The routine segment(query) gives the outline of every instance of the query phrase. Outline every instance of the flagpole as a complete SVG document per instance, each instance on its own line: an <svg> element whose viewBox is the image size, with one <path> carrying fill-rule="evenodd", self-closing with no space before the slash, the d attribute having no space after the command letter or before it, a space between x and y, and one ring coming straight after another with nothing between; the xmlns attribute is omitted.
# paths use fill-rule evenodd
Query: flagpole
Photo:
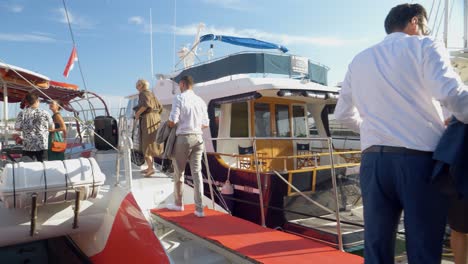
<svg viewBox="0 0 468 264"><path fill-rule="evenodd" d="M176 16L177 0L174 0L174 12L173 29L173 68L174 73L176 69L175 62L176 50L175 46L176 40Z"/></svg>

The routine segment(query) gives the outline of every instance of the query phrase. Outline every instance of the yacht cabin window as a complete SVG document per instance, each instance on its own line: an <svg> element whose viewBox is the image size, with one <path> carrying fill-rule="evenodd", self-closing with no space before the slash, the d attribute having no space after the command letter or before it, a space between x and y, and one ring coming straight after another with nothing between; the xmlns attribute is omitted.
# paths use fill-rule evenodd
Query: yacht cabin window
<svg viewBox="0 0 468 264"><path fill-rule="evenodd" d="M255 119L255 136L258 137L270 137L272 136L271 131L271 120L270 105L266 103L255 103L254 105Z"/></svg>
<svg viewBox="0 0 468 264"><path fill-rule="evenodd" d="M231 115L230 136L233 137L249 137L249 118L248 103L246 102L241 102L237 103L232 103L231 110Z"/></svg>
<svg viewBox="0 0 468 264"><path fill-rule="evenodd" d="M290 123L289 114L289 105L285 105L277 104L275 106L275 111L276 131L276 135L274 136L281 137L290 137L291 135Z"/></svg>
<svg viewBox="0 0 468 264"><path fill-rule="evenodd" d="M305 107L302 105L293 105L292 108L292 117L294 133L294 137L307 137L307 127L306 116Z"/></svg>

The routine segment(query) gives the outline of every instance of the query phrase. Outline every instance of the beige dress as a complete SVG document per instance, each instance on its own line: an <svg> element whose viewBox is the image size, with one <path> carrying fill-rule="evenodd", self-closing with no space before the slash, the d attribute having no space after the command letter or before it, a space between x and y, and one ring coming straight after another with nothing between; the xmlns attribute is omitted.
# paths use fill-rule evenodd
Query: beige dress
<svg viewBox="0 0 468 264"><path fill-rule="evenodd" d="M141 107L147 107L147 110L141 114L140 121L141 148L141 150L144 156L150 156L154 157L162 153L162 149L161 145L155 142L156 138L157 130L160 124L161 119L160 115L162 111L162 106L151 91L147 90L143 90L139 95L138 109Z"/></svg>

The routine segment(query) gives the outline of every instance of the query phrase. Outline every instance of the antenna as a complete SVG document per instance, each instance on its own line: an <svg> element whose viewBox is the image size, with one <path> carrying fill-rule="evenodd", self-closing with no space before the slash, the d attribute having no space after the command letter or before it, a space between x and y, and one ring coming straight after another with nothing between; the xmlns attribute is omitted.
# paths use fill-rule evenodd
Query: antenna
<svg viewBox="0 0 468 264"><path fill-rule="evenodd" d="M445 44L445 47L448 48L448 31L449 13L449 0L445 0L445 6L444 23L444 27L443 40Z"/></svg>
<svg viewBox="0 0 468 264"><path fill-rule="evenodd" d="M176 38L176 16L177 0L174 0L174 12L173 29L173 64L172 62L173 68L174 73L176 69L175 60L176 50L175 46Z"/></svg>
<svg viewBox="0 0 468 264"><path fill-rule="evenodd" d="M466 49L468 48L468 0L465 0L464 3L464 44L463 48Z"/></svg>
<svg viewBox="0 0 468 264"><path fill-rule="evenodd" d="M153 38L152 33L153 35L152 22L152 9L150 8L150 43L150 51L151 69L151 81L152 87L154 84L154 76L153 59Z"/></svg>

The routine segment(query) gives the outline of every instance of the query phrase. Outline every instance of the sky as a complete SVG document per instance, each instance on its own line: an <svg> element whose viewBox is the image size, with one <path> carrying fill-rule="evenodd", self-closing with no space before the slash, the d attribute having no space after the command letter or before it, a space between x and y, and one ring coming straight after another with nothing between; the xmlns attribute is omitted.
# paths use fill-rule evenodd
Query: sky
<svg viewBox="0 0 468 264"><path fill-rule="evenodd" d="M0 61L38 72L54 80L72 83L102 95L112 102L111 108L117 108L118 98L135 93L135 81L140 78L151 80L151 50L150 39L152 35L154 73L170 73L179 59L173 54L185 46L190 47L194 40L198 25L202 22L205 26L201 34L218 34L242 37L251 37L283 45L289 49L289 54L303 56L329 67L329 85L335 85L344 78L348 64L358 52L382 40L385 36L383 22L391 7L406 1L378 0L290 0L286 1L270 0L65 0L77 49L79 63L71 72L68 78L61 76L73 46L73 43L62 0L0 0L0 20L3 25L0 30ZM450 22L450 46L462 46L462 0L449 0L453 5ZM422 4L430 14L429 25L435 32L439 26L435 21L440 18L444 1L436 0L408 1ZM214 42L214 57L222 56L247 49L218 42ZM199 57L201 61L206 60L206 52L210 43L200 44ZM438 37L442 37L443 26L440 26ZM153 34L149 34L151 22ZM153 17L150 23L150 9Z"/></svg>

